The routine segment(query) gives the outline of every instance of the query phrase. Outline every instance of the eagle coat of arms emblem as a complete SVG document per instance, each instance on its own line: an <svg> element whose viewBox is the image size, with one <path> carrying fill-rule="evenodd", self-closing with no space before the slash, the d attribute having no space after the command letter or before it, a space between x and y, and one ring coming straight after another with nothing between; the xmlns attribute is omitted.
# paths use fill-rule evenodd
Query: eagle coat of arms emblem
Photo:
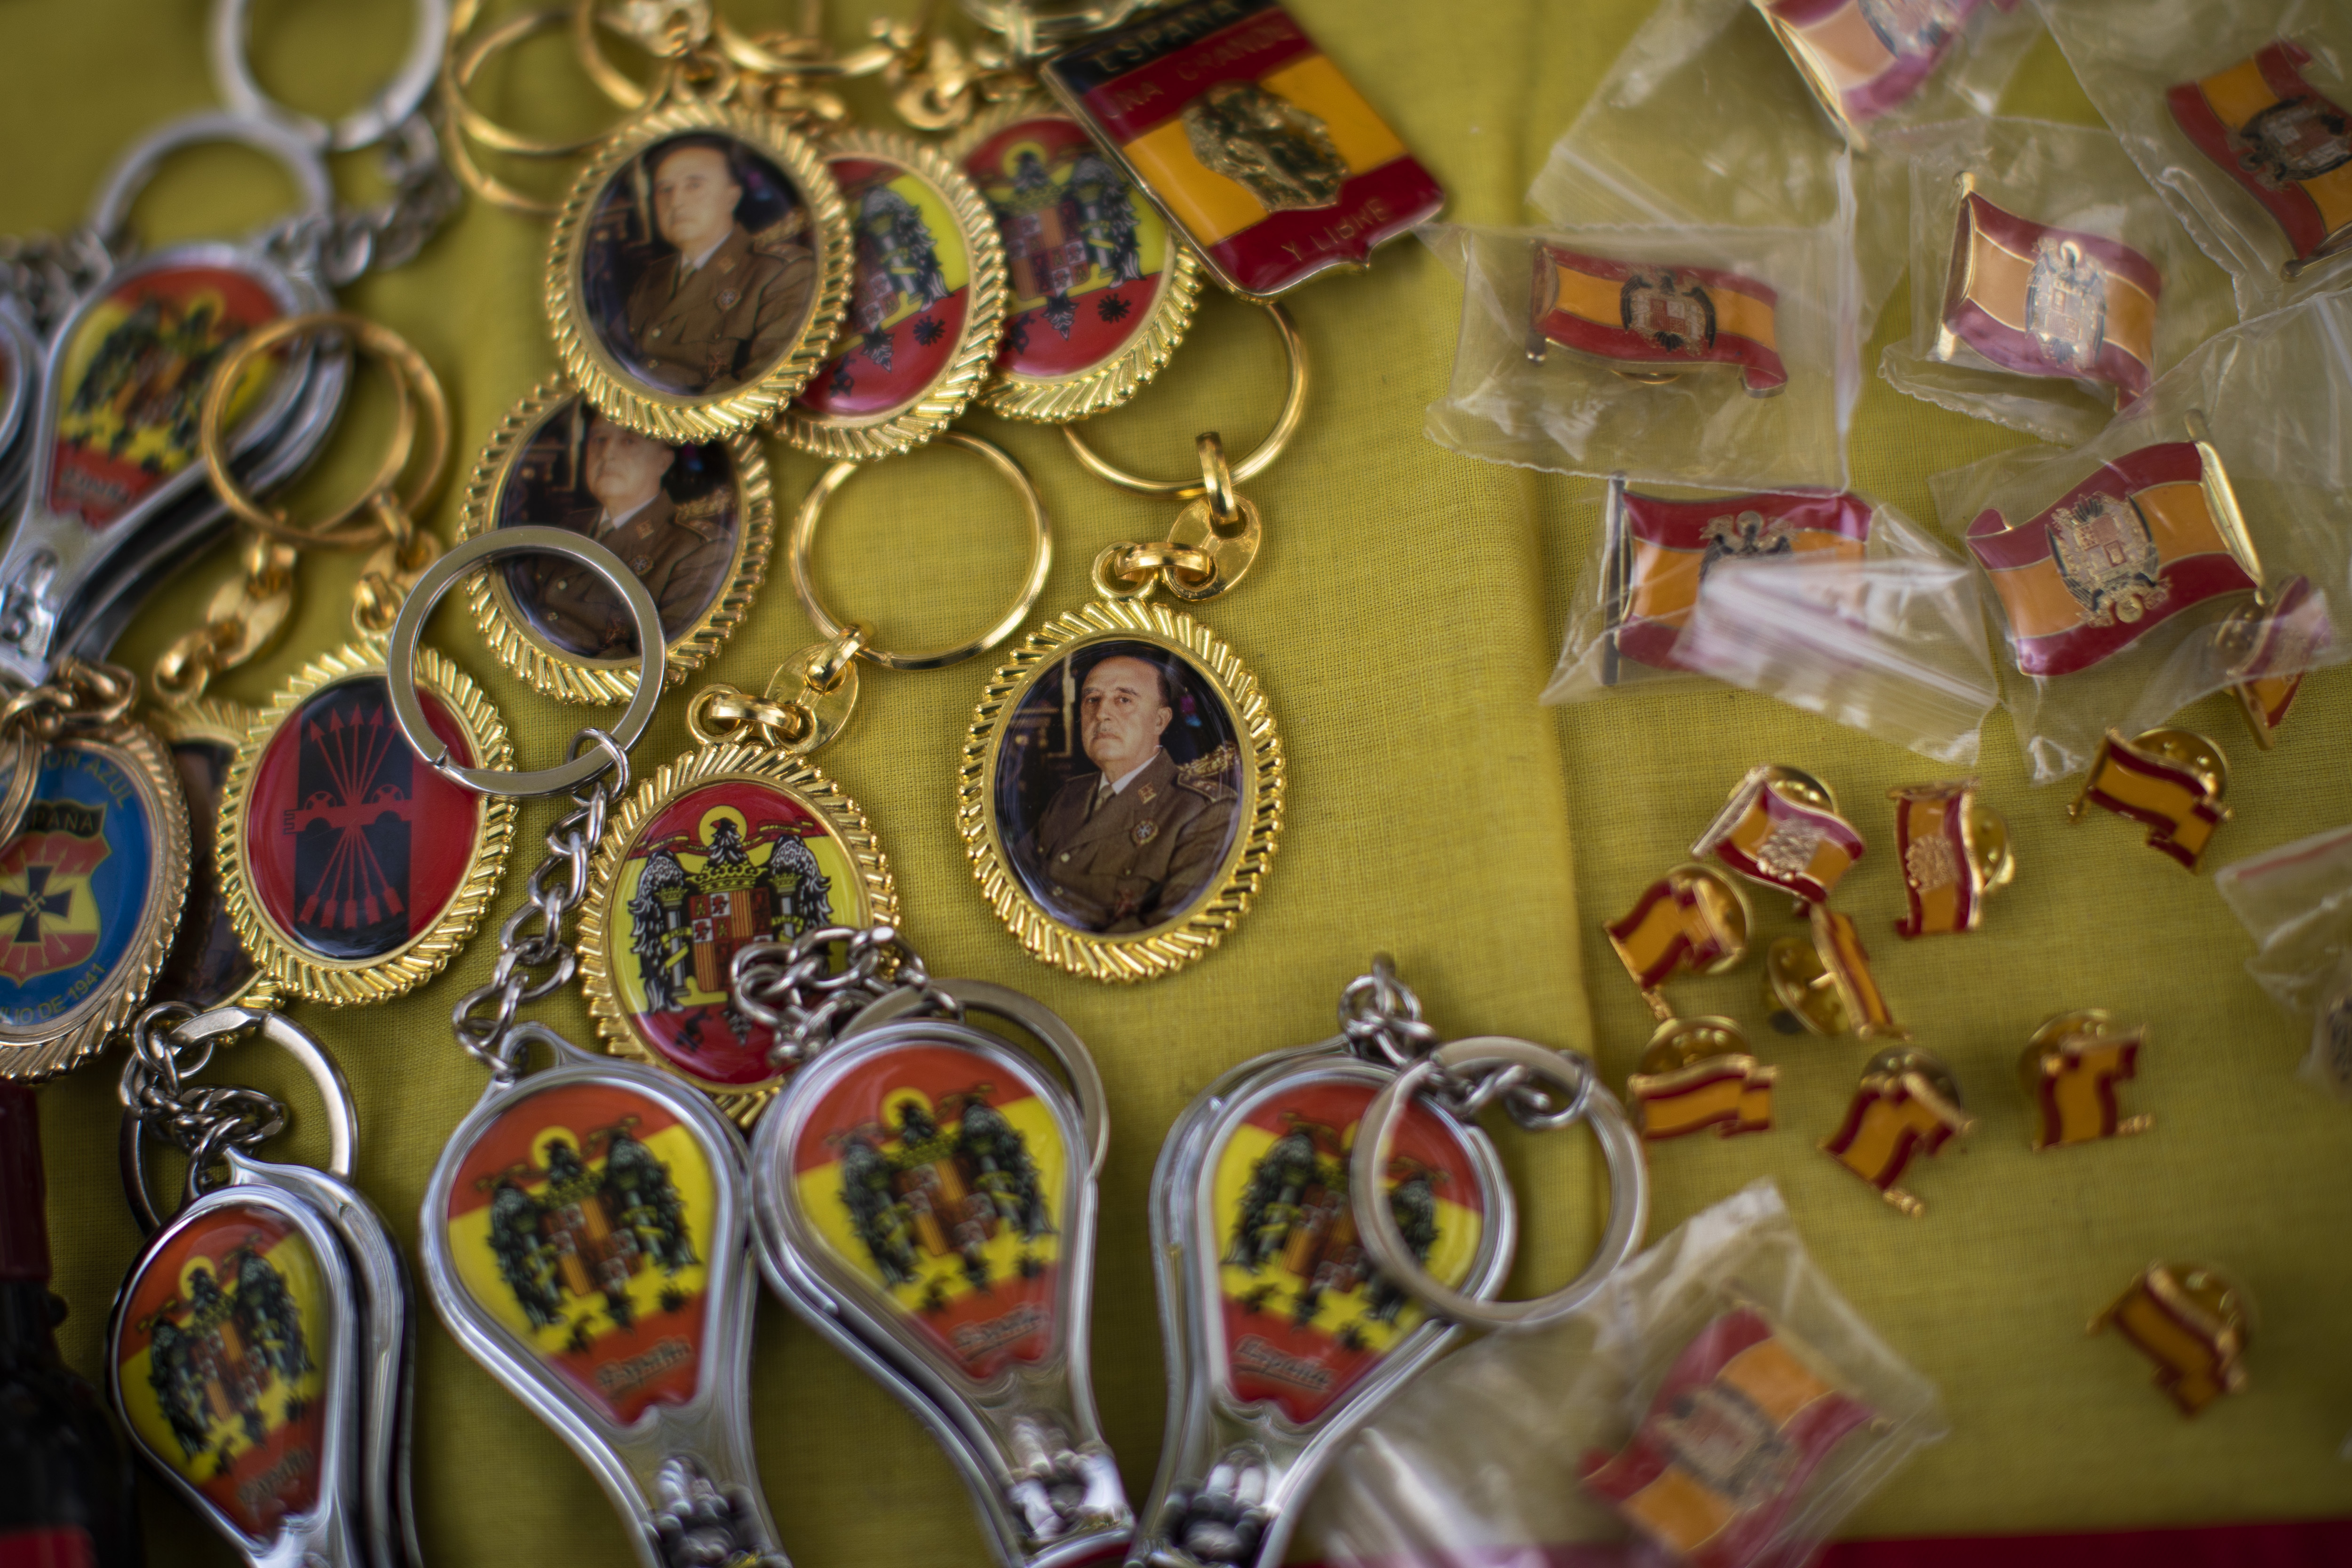
<svg viewBox="0 0 2352 1568"><path fill-rule="evenodd" d="M2025 297L2026 327L2048 363L2068 372L2079 372L2093 365L2103 344L2105 323L2105 271L2098 260L2073 240L2044 237L2037 244Z"/></svg>
<svg viewBox="0 0 2352 1568"><path fill-rule="evenodd" d="M2264 182L2278 186L2317 178L2352 162L2352 116L2332 102L2315 95L2300 95L2272 105L2253 115L2233 135L2241 146L2241 165Z"/></svg>
<svg viewBox="0 0 2352 1568"><path fill-rule="evenodd" d="M2090 625L2104 626L2138 621L2149 609L2164 605L2170 593L2161 575L2161 557L2146 519L2135 500L2101 492L2053 512L2049 524L2052 554L2064 585L2088 614Z"/></svg>
<svg viewBox="0 0 2352 1568"><path fill-rule="evenodd" d="M628 906L633 950L637 958L648 1012L683 1011L689 994L728 996L734 954L746 944L772 940L787 941L832 921L831 883L803 837L789 830L775 836L765 861L756 860L736 816L720 811L702 826L702 865L690 872L669 845L652 849ZM749 1034L748 1023L736 1021L730 1004L730 1021L739 1038Z"/></svg>
<svg viewBox="0 0 2352 1568"><path fill-rule="evenodd" d="M546 1139L542 1172L509 1171L494 1175L488 1240L503 1280L534 1329L573 1322L577 1340L591 1337L590 1322L597 1303L616 1328L628 1329L635 1320L629 1282L650 1266L671 1277L698 1262L684 1217L684 1205L667 1168L632 1131L632 1117L589 1135L587 1155L562 1136ZM603 1168L592 1168L587 1159L602 1152ZM536 1177L544 1183L535 1194L525 1184Z"/></svg>
<svg viewBox="0 0 2352 1568"><path fill-rule="evenodd" d="M1671 353L1700 354L1712 348L1717 330L1715 304L1702 285L1680 280L1673 268L1663 268L1655 272L1635 271L1625 279L1620 299L1622 325L1655 347Z"/></svg>

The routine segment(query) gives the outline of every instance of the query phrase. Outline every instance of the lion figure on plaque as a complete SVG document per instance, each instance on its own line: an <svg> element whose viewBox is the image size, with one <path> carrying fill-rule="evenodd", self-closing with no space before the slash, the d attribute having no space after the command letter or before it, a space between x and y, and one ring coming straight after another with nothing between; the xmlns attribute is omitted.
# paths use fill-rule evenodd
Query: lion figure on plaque
<svg viewBox="0 0 2352 1568"><path fill-rule="evenodd" d="M2049 524L2053 557L2064 585L2087 613L2091 626L2137 622L2148 610L2164 605L2170 590L2161 576L2161 556L2145 517L2135 500L2099 492L2053 512Z"/></svg>
<svg viewBox="0 0 2352 1568"><path fill-rule="evenodd" d="M1269 212L1329 207L1339 201L1349 170L1323 120L1253 81L1226 81L1214 86L1185 106L1181 117L1192 152L1205 168L1239 184Z"/></svg>
<svg viewBox="0 0 2352 1568"><path fill-rule="evenodd" d="M2026 326L2048 363L2063 371L2081 372L2095 363L2105 336L2105 272L2100 262L2075 241L2045 236L2038 241L2026 291Z"/></svg>

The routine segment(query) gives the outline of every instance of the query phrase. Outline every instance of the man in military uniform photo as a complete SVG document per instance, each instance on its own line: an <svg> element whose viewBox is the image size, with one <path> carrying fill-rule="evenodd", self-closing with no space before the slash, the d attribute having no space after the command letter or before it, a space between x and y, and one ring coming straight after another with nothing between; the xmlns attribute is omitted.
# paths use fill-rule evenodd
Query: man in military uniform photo
<svg viewBox="0 0 2352 1568"><path fill-rule="evenodd" d="M588 535L609 547L643 582L657 605L666 639L680 636L715 598L730 572L735 546L727 490L681 507L662 484L677 459L675 449L598 416L592 418L583 442L582 479L597 504L542 521ZM569 559L550 554L524 557L514 563L509 583L519 600L543 634L573 654L600 658L635 658L638 650L634 622L625 605L594 574Z"/></svg>
<svg viewBox="0 0 2352 1568"><path fill-rule="evenodd" d="M726 391L757 377L785 353L799 331L814 285L813 252L796 237L806 223L802 210L756 235L745 228L740 211L745 194L744 154L731 142L715 136L688 136L662 144L648 165L655 226L670 250L652 262L629 290L625 310L627 336L644 376L656 384L693 394Z"/></svg>
<svg viewBox="0 0 2352 1568"><path fill-rule="evenodd" d="M1160 744L1181 700L1181 678L1159 661L1115 653L1094 665L1085 678L1078 704L1076 735L1097 770L1075 774L1055 795L1034 829L1022 837L1013 853L1033 892L1058 917L1083 930L1109 933L1141 931L1180 917L1199 897L1223 860L1234 826L1238 798L1225 778L1234 753L1223 746L1201 762L1179 766Z"/></svg>

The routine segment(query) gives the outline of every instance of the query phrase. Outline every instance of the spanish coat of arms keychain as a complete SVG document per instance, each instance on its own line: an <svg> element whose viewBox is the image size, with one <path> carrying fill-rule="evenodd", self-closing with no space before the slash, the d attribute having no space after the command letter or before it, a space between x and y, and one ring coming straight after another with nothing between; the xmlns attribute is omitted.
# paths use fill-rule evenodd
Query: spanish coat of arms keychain
<svg viewBox="0 0 2352 1568"><path fill-rule="evenodd" d="M1339 1037L1259 1058L1224 1073L1181 1114L1167 1137L1153 1175L1150 1222L1170 1381L1168 1424L1159 1472L1127 1562L1153 1568L1279 1564L1299 1506L1337 1449L1467 1326L1505 1332L1555 1324L1580 1307L1640 1246L1648 1211L1647 1171L1637 1136L1589 1058L1515 1039L1484 1036L1444 1044L1382 958L1342 993ZM1473 1117L1496 1102L1530 1131L1589 1123L1603 1153L1610 1186L1609 1217L1594 1258L1576 1279L1546 1298L1511 1303L1495 1300L1515 1256L1517 1206L1497 1152Z"/></svg>
<svg viewBox="0 0 2352 1568"><path fill-rule="evenodd" d="M777 1067L792 1073L754 1129L750 1168L760 1262L772 1289L801 1317L899 1397L940 1441L970 1485L995 1559L1005 1568L1076 1568L1125 1549L1135 1521L1094 1407L1089 1352L1096 1187L1108 1137L1102 1081L1082 1041L1054 1012L1014 990L977 981L935 980L893 928L809 930L791 942L744 947L733 962L733 1004L770 1030ZM973 1025L973 1013L1013 1026L1030 1050Z"/></svg>
<svg viewBox="0 0 2352 1568"><path fill-rule="evenodd" d="M427 1292L458 1342L575 1449L623 1515L644 1568L698 1563L783 1565L752 1456L746 1394L755 1283L747 1258L749 1212L741 1135L699 1092L654 1067L581 1050L541 1025L518 1020L520 1005L569 982L577 963L563 926L588 888L590 860L614 798L626 789L626 752L648 722L664 682L657 609L645 586L611 551L569 530L501 529L457 546L422 574L391 629L386 654L395 721L425 768L474 793L524 796L572 792L572 807L548 834L549 856L527 880L527 900L501 927L497 969L453 1011L457 1041L492 1070L482 1099L451 1133L428 1182L419 1225ZM629 706L613 731L583 730L564 764L523 773L471 766L433 726L413 683L425 617L466 572L533 551L554 552L597 576L628 605L639 633L639 678ZM546 1047L551 1065L528 1071L532 1046Z"/></svg>
<svg viewBox="0 0 2352 1568"><path fill-rule="evenodd" d="M415 1568L419 1562L409 1503L408 1461L413 1337L405 1264L385 1224L349 1181L357 1127L341 1072L314 1037L281 1016L233 1005L200 1014L183 1004L163 1004L138 1019L123 1076L122 1165L126 1193L149 1240L116 1297L106 1356L111 1400L136 1447L184 1500L256 1568ZM254 1150L287 1125L287 1108L254 1089L191 1083L223 1043L249 1031L296 1057L321 1093L329 1134L328 1170L261 1160ZM152 1138L170 1142L188 1154L185 1201L168 1217L156 1213L146 1184L145 1146Z"/></svg>

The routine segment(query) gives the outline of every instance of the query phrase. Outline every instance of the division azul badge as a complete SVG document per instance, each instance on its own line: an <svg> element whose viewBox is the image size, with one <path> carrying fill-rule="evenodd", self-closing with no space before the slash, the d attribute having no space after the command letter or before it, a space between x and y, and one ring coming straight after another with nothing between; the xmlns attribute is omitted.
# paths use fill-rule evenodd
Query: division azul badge
<svg viewBox="0 0 2352 1568"><path fill-rule="evenodd" d="M1375 1271L1357 1233L1349 1190L1349 1157L1358 1123L1378 1089L1369 1082L1290 1079L1269 1086L1234 1123L1223 1145L1209 1153L1222 1323L1222 1373L1232 1398L1244 1405L1270 1401L1286 1421L1302 1426L1322 1415L1371 1372L1426 1315L1404 1292ZM1407 1244L1433 1279L1458 1289L1478 1258L1485 1213L1478 1174L1458 1136L1440 1116L1416 1103L1402 1123L1389 1168L1387 1199Z"/></svg>
<svg viewBox="0 0 2352 1568"><path fill-rule="evenodd" d="M249 1537L268 1542L287 1518L318 1507L326 1445L325 1368L330 1353L325 1284L310 1245L280 1213L258 1205L233 1204L206 1209L146 1258L120 1310L114 1347L117 1385L131 1428L150 1454L180 1476Z"/></svg>
<svg viewBox="0 0 2352 1568"><path fill-rule="evenodd" d="M147 270L127 280L81 320L59 358L58 423L47 500L49 510L102 529L195 459L198 415L212 366L244 333L278 317L282 310L260 281L236 270L191 266ZM257 359L240 381L228 407L231 425L252 406L275 373L275 361Z"/></svg>
<svg viewBox="0 0 2352 1568"><path fill-rule="evenodd" d="M187 884L186 816L159 742L133 725L115 743L88 739L64 742L42 754L38 781L16 835L0 848L0 1063L11 1077L42 1077L96 1047L142 1003L172 939Z"/></svg>
<svg viewBox="0 0 2352 1568"><path fill-rule="evenodd" d="M683 1405L696 1394L705 1341L714 1194L714 1172L695 1131L658 1100L619 1085L577 1082L523 1094L483 1128L464 1157L449 1193L444 1225L457 1275L467 1293L495 1321L612 1422L626 1426L654 1404Z"/></svg>
<svg viewBox="0 0 2352 1568"><path fill-rule="evenodd" d="M440 970L478 921L504 859L515 809L510 799L477 795L440 777L404 741L393 717L380 653L365 647L341 652L308 668L275 701L273 715L249 731L229 775L215 843L216 868L238 937L274 979L309 997L338 1005L396 995ZM427 649L418 658L418 696L431 727L460 766L503 766L510 752L502 722L457 667Z"/></svg>
<svg viewBox="0 0 2352 1568"><path fill-rule="evenodd" d="M969 1381L989 1383L1012 1363L1044 1362L1058 1346L1058 1273L1071 1154L1040 1085L1007 1061L940 1043L888 1050L848 1070L826 1089L800 1123L791 1152L794 1199L829 1249L890 1301L904 1322Z"/></svg>
<svg viewBox="0 0 2352 1568"><path fill-rule="evenodd" d="M787 940L825 925L861 926L896 919L896 901L887 869L856 807L822 774L796 759L759 748L722 745L701 748L665 768L618 813L599 852L582 928L583 984L603 1037L614 1048L676 1071L714 1096L724 1110L748 1121L772 1095L781 1076L768 1059L772 1034L734 1009L729 994L734 955L746 943Z"/></svg>

